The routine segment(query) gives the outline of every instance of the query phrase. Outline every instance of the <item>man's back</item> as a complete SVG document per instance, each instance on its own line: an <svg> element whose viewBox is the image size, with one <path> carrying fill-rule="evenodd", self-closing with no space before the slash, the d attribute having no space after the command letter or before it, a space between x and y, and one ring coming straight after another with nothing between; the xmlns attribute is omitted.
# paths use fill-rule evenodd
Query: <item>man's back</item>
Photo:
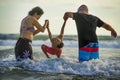
<svg viewBox="0 0 120 80"><path fill-rule="evenodd" d="M96 29L97 25L99 28L102 24L103 26L103 22L98 18L92 15L80 13L73 13L73 18L75 21L77 26L78 36L79 34L78 38L79 37L80 44L79 42L79 47L80 47L84 46L90 42L97 42Z"/></svg>
<svg viewBox="0 0 120 80"><path fill-rule="evenodd" d="M96 27L99 26L97 27L102 27L107 30L110 31L111 31L111 35L114 37L117 37L117 33L116 32L109 24L105 23L97 17L90 15L89 15L88 11L88 7L85 5L81 5L78 9L77 13L69 12L67 12L65 13L63 18L65 19L63 20L67 20L69 18L73 18L75 20L77 28L79 41L77 42L79 42L79 46L78 49L79 47L78 57L79 61L87 61L93 59L98 59L99 57L99 46L96 34Z"/></svg>

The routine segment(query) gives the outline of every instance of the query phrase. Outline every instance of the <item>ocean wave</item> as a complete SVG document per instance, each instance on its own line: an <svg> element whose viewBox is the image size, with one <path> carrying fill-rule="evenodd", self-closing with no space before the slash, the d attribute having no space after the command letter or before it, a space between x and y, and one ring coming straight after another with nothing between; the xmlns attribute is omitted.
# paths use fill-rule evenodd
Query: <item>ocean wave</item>
<svg viewBox="0 0 120 80"><path fill-rule="evenodd" d="M99 41L99 44L101 48L120 48L120 41L116 40L112 40L114 41ZM0 46L15 46L15 45L17 41L18 40L0 40ZM64 47L78 47L78 41L72 40L66 40L62 41L64 42ZM42 44L51 45L49 38L48 40L35 40L32 42L32 46L41 46Z"/></svg>
<svg viewBox="0 0 120 80"><path fill-rule="evenodd" d="M115 76L120 76L120 61L118 60L102 59L88 61L82 62L79 63L79 62L72 61L67 59L61 59L63 58L57 59L58 58L54 59L49 59L40 61L36 61L26 60L21 62L13 61L0 61L0 66L3 67L3 66L6 67L10 67L10 69L0 70L1 73L8 71L6 70L10 70L14 67L19 66L26 70L39 71L47 72L58 73L74 74L83 75L100 75Z"/></svg>

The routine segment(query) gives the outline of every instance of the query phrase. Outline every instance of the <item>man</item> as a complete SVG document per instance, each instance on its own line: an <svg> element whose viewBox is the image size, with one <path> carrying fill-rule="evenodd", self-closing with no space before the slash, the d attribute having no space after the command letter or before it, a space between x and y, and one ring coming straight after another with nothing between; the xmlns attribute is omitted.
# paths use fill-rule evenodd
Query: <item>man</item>
<svg viewBox="0 0 120 80"><path fill-rule="evenodd" d="M116 31L108 24L102 21L102 20L95 16L89 14L88 11L88 7L86 5L82 5L77 9L79 10L75 13L71 12L67 12L65 13L63 18L65 19L63 20L67 20L69 18L73 18L71 19L75 20L77 28L79 43L79 61L87 61L92 59L96 59L99 58L99 53L98 49L99 49L97 36L96 33L96 27L100 27L104 28L109 31L111 31L111 35L114 37L118 36L117 35Z"/></svg>

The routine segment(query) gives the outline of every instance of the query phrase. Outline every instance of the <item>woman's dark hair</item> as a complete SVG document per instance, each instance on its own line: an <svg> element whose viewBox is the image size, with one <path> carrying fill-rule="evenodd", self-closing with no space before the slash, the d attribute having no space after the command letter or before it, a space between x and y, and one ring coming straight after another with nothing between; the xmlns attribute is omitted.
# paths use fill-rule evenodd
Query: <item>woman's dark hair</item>
<svg viewBox="0 0 120 80"><path fill-rule="evenodd" d="M65 45L64 44L62 41L58 46L57 44L57 48L61 48Z"/></svg>
<svg viewBox="0 0 120 80"><path fill-rule="evenodd" d="M34 7L30 12L29 10L29 15L31 15L31 16L35 14L36 12L38 16L39 15L44 13L44 12L41 8L37 6L38 7Z"/></svg>

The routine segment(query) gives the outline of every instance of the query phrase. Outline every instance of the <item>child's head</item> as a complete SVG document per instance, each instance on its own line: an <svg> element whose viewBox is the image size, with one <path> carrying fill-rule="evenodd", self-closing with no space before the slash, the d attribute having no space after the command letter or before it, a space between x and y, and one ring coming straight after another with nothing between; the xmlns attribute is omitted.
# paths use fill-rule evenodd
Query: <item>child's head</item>
<svg viewBox="0 0 120 80"><path fill-rule="evenodd" d="M57 48L61 48L65 45L64 44L62 41L58 46L57 44Z"/></svg>
<svg viewBox="0 0 120 80"><path fill-rule="evenodd" d="M58 36L56 39L57 48L61 48L65 45L64 44L60 38Z"/></svg>

